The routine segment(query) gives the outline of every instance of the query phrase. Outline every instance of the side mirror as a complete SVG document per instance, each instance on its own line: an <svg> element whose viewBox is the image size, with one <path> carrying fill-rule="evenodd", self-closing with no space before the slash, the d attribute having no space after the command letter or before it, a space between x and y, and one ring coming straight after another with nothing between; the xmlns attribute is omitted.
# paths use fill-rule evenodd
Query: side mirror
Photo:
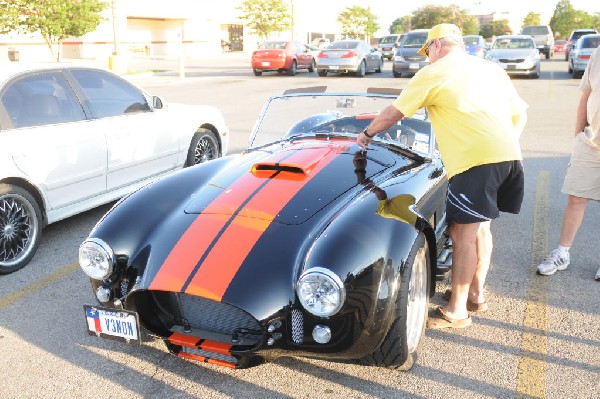
<svg viewBox="0 0 600 399"><path fill-rule="evenodd" d="M163 107L163 102L161 98L157 96L153 96L152 100L154 109L162 109Z"/></svg>

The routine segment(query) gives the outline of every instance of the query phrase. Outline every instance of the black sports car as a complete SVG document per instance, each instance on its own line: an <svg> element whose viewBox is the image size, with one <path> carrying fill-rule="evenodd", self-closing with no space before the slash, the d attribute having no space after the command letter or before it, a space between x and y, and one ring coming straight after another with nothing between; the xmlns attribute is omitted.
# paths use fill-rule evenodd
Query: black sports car
<svg viewBox="0 0 600 399"><path fill-rule="evenodd" d="M121 200L103 217L80 247L79 261L101 306L84 305L89 334L129 341L140 341L140 328L163 339L171 352L183 357L240 369L280 355L301 355L335 359L357 359L367 364L408 370L416 360L424 336L429 300L434 291L435 277L447 272L452 253L444 221L447 177L435 145L434 133L424 111L382 133L365 149L356 145L356 135L398 95L390 90L370 90L365 93L326 93L321 87L290 91L269 99L255 125L246 151L180 171L150 184Z"/></svg>

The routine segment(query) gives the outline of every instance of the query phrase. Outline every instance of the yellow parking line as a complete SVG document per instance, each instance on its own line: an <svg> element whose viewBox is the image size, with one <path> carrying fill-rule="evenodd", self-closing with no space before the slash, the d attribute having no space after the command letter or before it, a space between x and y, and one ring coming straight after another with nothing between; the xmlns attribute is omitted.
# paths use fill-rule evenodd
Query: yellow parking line
<svg viewBox="0 0 600 399"><path fill-rule="evenodd" d="M0 310L29 295L37 291L42 289L60 279L74 272L79 269L79 264L76 262L62 268L51 274L37 281L18 292L11 294L0 299Z"/></svg>
<svg viewBox="0 0 600 399"><path fill-rule="evenodd" d="M547 306L548 278L535 275L538 261L544 257L547 251L548 236L549 182L549 175L548 171L542 171L538 176L535 197L529 283L527 295L527 305L523 325L523 333L520 353L516 388L517 398L544 398L546 391L548 340L548 327Z"/></svg>

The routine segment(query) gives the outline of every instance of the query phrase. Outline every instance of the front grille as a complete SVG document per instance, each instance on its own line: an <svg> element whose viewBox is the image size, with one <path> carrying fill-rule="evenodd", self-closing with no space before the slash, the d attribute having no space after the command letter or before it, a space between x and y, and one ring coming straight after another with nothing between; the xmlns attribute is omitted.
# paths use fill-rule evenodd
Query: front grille
<svg viewBox="0 0 600 399"><path fill-rule="evenodd" d="M294 343L299 345L303 343L304 330L303 313L297 309L292 309L292 339Z"/></svg>
<svg viewBox="0 0 600 399"><path fill-rule="evenodd" d="M426 60L425 59L425 57L419 56L408 56L404 58L408 61L418 62Z"/></svg>
<svg viewBox="0 0 600 399"><path fill-rule="evenodd" d="M502 63L521 63L525 61L525 59L500 59L498 60Z"/></svg>
<svg viewBox="0 0 600 399"><path fill-rule="evenodd" d="M241 329L260 331L260 325L257 320L245 312L231 305L205 298L184 294L179 294L180 303L182 316L189 324L193 328L231 335L235 332Z"/></svg>

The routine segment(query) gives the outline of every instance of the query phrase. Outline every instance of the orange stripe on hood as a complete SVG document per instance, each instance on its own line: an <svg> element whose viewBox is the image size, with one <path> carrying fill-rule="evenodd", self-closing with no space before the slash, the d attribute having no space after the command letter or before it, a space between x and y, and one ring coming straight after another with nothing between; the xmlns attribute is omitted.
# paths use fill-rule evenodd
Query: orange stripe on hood
<svg viewBox="0 0 600 399"><path fill-rule="evenodd" d="M285 157L285 162L292 162L303 167L306 177L302 182L273 178L257 192L260 186L265 183L265 179L256 177L249 173L244 175L217 197L189 227L169 254L163 265L151 283L148 289L178 292L182 290L189 294L201 296L220 301L225 291L249 252L279 212L307 182L340 153L346 150L348 145L329 144L319 145L296 152L276 155L278 163ZM238 213L230 214L211 213L224 209L224 202L229 209L239 209ZM189 281L198 265L198 270L186 288L184 282ZM249 202L242 209L242 204L250 198ZM220 233L219 241L214 242ZM229 226L223 231L228 222Z"/></svg>

